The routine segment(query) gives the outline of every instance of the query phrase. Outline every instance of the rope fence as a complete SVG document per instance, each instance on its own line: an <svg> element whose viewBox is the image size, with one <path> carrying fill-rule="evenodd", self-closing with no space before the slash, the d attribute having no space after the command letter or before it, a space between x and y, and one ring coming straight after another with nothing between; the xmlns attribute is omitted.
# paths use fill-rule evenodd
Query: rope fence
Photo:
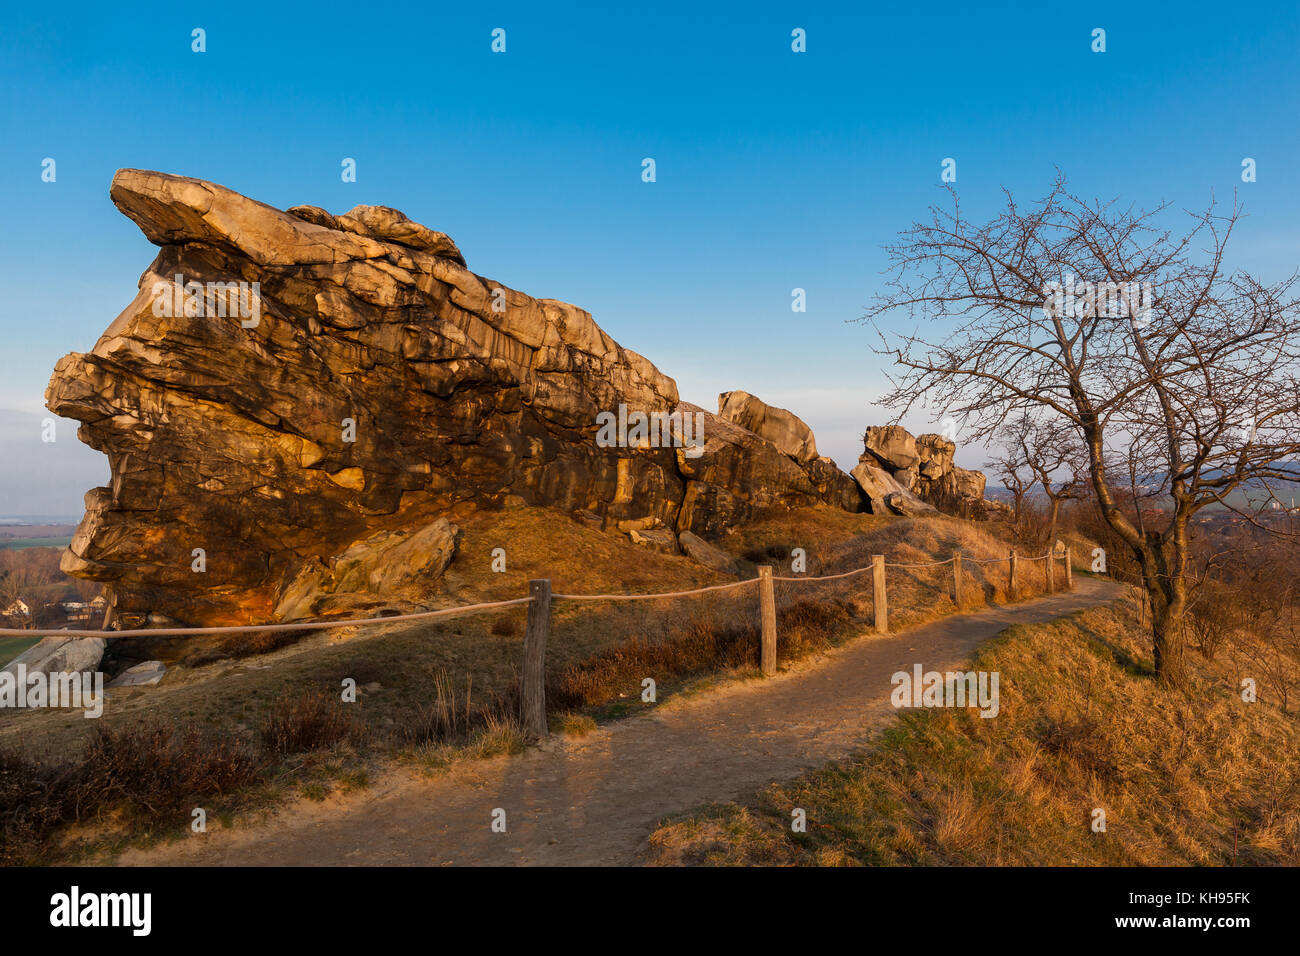
<svg viewBox="0 0 1300 956"><path fill-rule="evenodd" d="M952 596L957 610L962 610L963 561L980 565L1009 563L1006 595L1015 600L1019 595L1018 563L1044 561L1047 594L1055 592L1055 559L1062 559L1065 589L1073 589L1070 547L1063 553L1021 557L1013 549L1006 558L973 559L956 552L945 561L885 563L884 555L872 555L872 564L845 572L818 576L775 576L771 566L759 566L757 578L679 591L648 593L574 594L551 593L550 579L531 580L527 597L412 613L365 618L316 620L279 624L141 629L111 631L0 628L0 637L126 638L167 637L207 634L219 635L310 631L369 625L433 620L528 604L521 689L521 708L525 731L533 736L544 737L548 732L545 704L545 661L552 601L637 601L673 599L758 586L761 617L760 668L765 677L776 673L776 617L774 582L805 584L840 580L871 571L873 579L872 612L875 633L888 634L887 569L928 569L953 565Z"/></svg>
<svg viewBox="0 0 1300 956"><path fill-rule="evenodd" d="M552 600L575 600L579 601L614 600L645 600L684 597L708 592L725 590L743 587L756 583L758 579L748 579L742 581L694 589L671 592L660 592L645 594L607 594L587 595L551 594Z"/></svg>

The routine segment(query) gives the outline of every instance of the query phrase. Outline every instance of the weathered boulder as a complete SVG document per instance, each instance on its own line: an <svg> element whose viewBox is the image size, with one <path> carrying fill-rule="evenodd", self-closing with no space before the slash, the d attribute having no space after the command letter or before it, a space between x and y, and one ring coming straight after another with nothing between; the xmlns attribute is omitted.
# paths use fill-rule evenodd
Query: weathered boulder
<svg viewBox="0 0 1300 956"><path fill-rule="evenodd" d="M685 447L676 448L678 470L687 482L677 522L677 530L690 530L705 537L719 534L759 510L775 507L800 507L826 502L828 498L812 481L807 471L771 443L742 427L688 403L681 403L677 408L703 417L704 448L696 453Z"/></svg>
<svg viewBox="0 0 1300 956"><path fill-rule="evenodd" d="M127 687L152 686L160 682L166 670L165 666L161 661L153 660L143 662L125 669L106 685L112 689Z"/></svg>
<svg viewBox="0 0 1300 956"><path fill-rule="evenodd" d="M889 426L869 426L864 435L865 453L884 464L889 471L912 468L920 463L920 456L915 438L903 426L893 425Z"/></svg>
<svg viewBox="0 0 1300 956"><path fill-rule="evenodd" d="M320 564L303 566L295 576L282 587L275 608L275 617L284 620L324 615L335 611L376 609L404 602L417 607L427 603L428 595L455 556L458 528L444 517L416 531L379 531Z"/></svg>
<svg viewBox="0 0 1300 956"><path fill-rule="evenodd" d="M893 492L885 496L885 505L888 510L898 515L914 517L939 514L938 509L933 506L906 492Z"/></svg>
<svg viewBox="0 0 1300 956"><path fill-rule="evenodd" d="M920 459L916 466L919 477L929 481L935 481L954 468L955 443L932 433L916 436L916 447Z"/></svg>
<svg viewBox="0 0 1300 956"><path fill-rule="evenodd" d="M737 566L734 558L726 552L689 531L682 531L678 538L682 550L695 561L714 570L729 574L737 574Z"/></svg>
<svg viewBox="0 0 1300 956"><path fill-rule="evenodd" d="M810 482L821 500L827 504L851 512L865 511L865 500L857 484L850 475L843 472L830 458L823 456L805 463L802 467Z"/></svg>
<svg viewBox="0 0 1300 956"><path fill-rule="evenodd" d="M829 458L817 454L815 438L809 426L790 411L769 405L750 393L738 390L721 393L718 398L719 419L735 424L770 443L795 462L804 473L817 501L853 512L863 511L864 503L856 483Z"/></svg>
<svg viewBox="0 0 1300 956"><path fill-rule="evenodd" d="M628 532L629 536L633 543L649 547L662 553L673 554L679 553L677 538L671 529L664 528L650 528L642 530L634 529Z"/></svg>
<svg viewBox="0 0 1300 956"><path fill-rule="evenodd" d="M890 506L891 497L904 502L910 511L915 511L924 503L917 499L891 475L864 457L851 473L869 502L871 512L877 514L904 513Z"/></svg>
<svg viewBox="0 0 1300 956"><path fill-rule="evenodd" d="M104 653L107 641L100 638L76 638L53 635L43 639L25 651L2 669L16 675L20 664L24 665L28 674L40 672L46 674L61 673L96 672Z"/></svg>
<svg viewBox="0 0 1300 956"><path fill-rule="evenodd" d="M109 457L111 485L87 493L86 513L62 564L67 573L104 582L113 621L131 627L162 617L193 624L255 623L371 607L389 600L388 587L413 600L440 562L403 564L395 578L374 575L405 531L429 527L454 506L489 509L522 502L598 517L603 525L649 516L672 530L714 535L769 504L831 503L857 510L853 480L814 456L804 466L760 435L680 402L675 382L640 355L618 346L582 309L550 299L537 299L470 272L452 240L388 207L360 206L339 217L309 205L283 212L211 183L153 172L121 169L113 179L111 199L161 250L140 280L138 293L89 352L60 359L46 393L50 410L81 422L80 438ZM679 418L659 434L603 444L598 416L627 411ZM705 446L701 454L658 439L681 431L680 415L688 410L704 414ZM810 434L795 454L816 456Z"/></svg>
<svg viewBox="0 0 1300 956"><path fill-rule="evenodd" d="M769 405L747 392L736 390L722 393L718 396L718 417L737 424L772 443L781 451L802 464L819 459L815 439L809 426L789 410Z"/></svg>

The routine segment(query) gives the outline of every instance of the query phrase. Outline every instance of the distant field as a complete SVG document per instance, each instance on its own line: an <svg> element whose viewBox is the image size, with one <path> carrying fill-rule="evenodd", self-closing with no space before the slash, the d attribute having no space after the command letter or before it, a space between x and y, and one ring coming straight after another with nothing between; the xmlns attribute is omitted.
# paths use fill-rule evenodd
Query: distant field
<svg viewBox="0 0 1300 956"><path fill-rule="evenodd" d="M0 538L0 550L7 549L20 549L36 547L49 547L64 548L70 544L71 536L59 536L57 537L6 538Z"/></svg>
<svg viewBox="0 0 1300 956"><path fill-rule="evenodd" d="M39 638L13 637L15 638L0 638L0 666L4 666L37 642Z"/></svg>

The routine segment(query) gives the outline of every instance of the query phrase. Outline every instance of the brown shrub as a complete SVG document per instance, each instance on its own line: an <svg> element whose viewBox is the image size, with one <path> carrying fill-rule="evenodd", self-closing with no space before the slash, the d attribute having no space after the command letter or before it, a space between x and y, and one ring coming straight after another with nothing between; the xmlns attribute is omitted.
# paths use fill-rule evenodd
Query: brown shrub
<svg viewBox="0 0 1300 956"><path fill-rule="evenodd" d="M600 704L639 689L641 680L650 675L658 681L720 670L759 666L760 628L753 624L723 625L707 619L687 622L665 640L637 637L573 665L552 679L547 693L548 705L554 710L573 710ZM845 603L800 601L778 612L778 658L785 662L829 645L852 616Z"/></svg>
<svg viewBox="0 0 1300 956"><path fill-rule="evenodd" d="M51 829L71 818L72 794L67 770L51 767L30 759L15 750L6 748L0 751L0 865L21 865L33 861Z"/></svg>
<svg viewBox="0 0 1300 956"><path fill-rule="evenodd" d="M332 746L358 734L359 726L345 704L340 699L328 694L294 694L286 692L262 720L259 729L259 738L268 754L277 758Z"/></svg>
<svg viewBox="0 0 1300 956"><path fill-rule="evenodd" d="M49 764L10 750L0 751L0 864L20 864L40 861L51 833L61 825L118 811L128 820L167 824L186 819L194 807L209 799L230 794L257 781L262 765L250 748L241 741L207 734L191 724L176 728L153 720L121 728L97 727L78 760L67 764Z"/></svg>
<svg viewBox="0 0 1300 956"><path fill-rule="evenodd" d="M643 677L654 676L657 681L710 670L758 665L759 629L751 625L719 628L707 621L695 621L666 640L636 637L570 667L551 680L547 695L548 702L554 709L571 710L606 702L639 687Z"/></svg>
<svg viewBox="0 0 1300 956"><path fill-rule="evenodd" d="M79 813L119 807L129 814L166 818L187 815L199 798L226 795L255 781L261 764L247 744L236 739L208 734L191 724L176 728L154 720L116 729L100 726L89 740L79 770L77 805Z"/></svg>
<svg viewBox="0 0 1300 956"><path fill-rule="evenodd" d="M834 638L845 630L854 617L851 607L847 602L840 600L821 602L804 600L778 611L777 641L778 661L796 659L809 653L829 648L834 642Z"/></svg>

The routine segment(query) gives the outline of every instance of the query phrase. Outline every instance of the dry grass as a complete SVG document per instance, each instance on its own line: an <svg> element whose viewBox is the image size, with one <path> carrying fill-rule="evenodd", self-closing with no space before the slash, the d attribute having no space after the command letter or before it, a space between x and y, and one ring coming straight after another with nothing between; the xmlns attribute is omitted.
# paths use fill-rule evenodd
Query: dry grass
<svg viewBox="0 0 1300 956"><path fill-rule="evenodd" d="M807 552L807 577L836 574L868 566L876 553L885 555L887 564L921 564L945 560L959 551L963 556L962 606L959 610L953 600L954 575L951 565L928 568L888 568L887 573L891 629L909 628L960 611L969 611L1008 601L1008 549L1002 526L943 516L911 519L851 514L820 508L773 511L747 527L732 531L722 543L732 552L775 565L776 576L793 576L790 555L795 547ZM825 583L777 583L778 604L812 597L818 600L835 599L851 604L858 616L871 619L871 574ZM1030 561L1020 554L1016 600L1046 593L1045 561ZM1075 571L1083 569L1084 541L1072 543ZM1063 571L1057 562L1058 587Z"/></svg>
<svg viewBox="0 0 1300 956"><path fill-rule="evenodd" d="M365 779L392 758L440 769L459 757L512 752L524 746L517 719L524 607L430 623L378 625L310 634L287 646L262 646L257 639L206 645L198 638L159 642L139 651L170 662L169 672L158 687L112 693L101 721L85 721L78 712L32 710L0 714L0 745L19 752L15 759L53 766L61 755L79 753L98 724L113 734L145 720L176 726L198 725L214 739L255 746L274 761L296 752L329 756L291 761L295 771L277 770L280 791L262 795L271 802L305 778L315 786L347 778ZM678 600L633 602L556 602L547 659L551 711L576 730L595 718L617 717L640 699L642 679L655 678L660 699L711 676L753 674L758 664L758 615L755 587ZM456 515L463 532L458 554L432 603L449 606L522 596L531 578L550 577L555 593L646 592L692 588L735 580L679 556L661 554L543 509L514 507L500 512ZM769 515L720 542L734 554L787 555L792 547L806 548L810 576L866 565L875 552L899 561L944 559L957 547L976 558L1006 553L993 528L951 519L893 519L815 508ZM777 584L779 658L783 665L866 631L872 619L869 574L826 584ZM890 571L891 624L901 628L952 612L950 568L933 571ZM966 608L1003 598L995 572L969 566ZM356 704L338 703L342 680L357 682ZM491 555L497 546L507 549L507 571L493 573Z"/></svg>
<svg viewBox="0 0 1300 956"><path fill-rule="evenodd" d="M1167 691L1152 678L1145 638L1129 608L1121 603L1043 625L1013 628L981 650L972 666L1001 673L1000 716L983 720L975 710L905 710L869 753L765 790L745 806L708 807L664 824L650 840L655 863L735 864L856 862L865 864L1094 865L1300 864L1300 767L1295 760L1300 726L1271 702L1243 703L1239 673L1229 664L1189 658L1195 674L1190 697ZM808 834L791 834L788 817L793 806L807 810ZM1092 832L1093 809L1106 812L1106 832Z"/></svg>
<svg viewBox="0 0 1300 956"><path fill-rule="evenodd" d="M587 736L598 729L598 725L594 718L588 715L572 712L568 712L552 716L550 720L550 728L553 733L559 733L569 737L580 738Z"/></svg>
<svg viewBox="0 0 1300 956"><path fill-rule="evenodd" d="M187 823L193 808L228 797L254 785L267 767L261 756L239 739L219 738L191 724L177 728L153 721L116 729L98 727L77 759L58 764L39 762L12 751L0 754L0 863L19 864L42 862L51 849L48 842L57 829L78 823L97 822L119 830L145 831Z"/></svg>

